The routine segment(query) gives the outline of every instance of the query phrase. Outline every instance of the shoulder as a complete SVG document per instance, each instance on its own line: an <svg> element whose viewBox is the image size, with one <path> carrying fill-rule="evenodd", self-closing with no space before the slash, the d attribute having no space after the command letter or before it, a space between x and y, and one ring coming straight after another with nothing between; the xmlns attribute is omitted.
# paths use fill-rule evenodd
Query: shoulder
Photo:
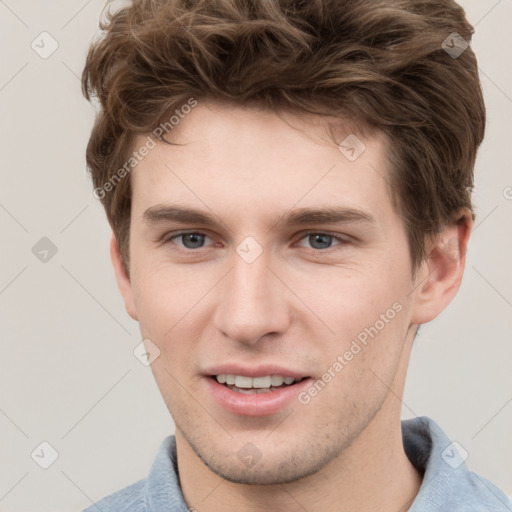
<svg viewBox="0 0 512 512"><path fill-rule="evenodd" d="M84 510L83 512L125 512L142 512L146 510L146 500L145 496L146 492L146 479L142 479L134 483L103 498L99 501Z"/></svg>
<svg viewBox="0 0 512 512"><path fill-rule="evenodd" d="M185 512L189 510L186 504L180 487L178 473L175 436L169 436L162 441L147 477L105 497L82 512Z"/></svg>
<svg viewBox="0 0 512 512"><path fill-rule="evenodd" d="M402 433L405 452L412 463L423 476L423 483L409 512L443 512L447 510L451 512L512 512L512 502L499 488L483 477L469 470L465 462L468 456L467 451L459 443L451 441L441 428L430 418L424 416L402 421Z"/></svg>
<svg viewBox="0 0 512 512"><path fill-rule="evenodd" d="M466 510L492 512L503 512L512 511L512 501L497 487L491 482L485 478L473 472L469 472L468 479L468 492L464 494L464 498L461 502L466 505Z"/></svg>

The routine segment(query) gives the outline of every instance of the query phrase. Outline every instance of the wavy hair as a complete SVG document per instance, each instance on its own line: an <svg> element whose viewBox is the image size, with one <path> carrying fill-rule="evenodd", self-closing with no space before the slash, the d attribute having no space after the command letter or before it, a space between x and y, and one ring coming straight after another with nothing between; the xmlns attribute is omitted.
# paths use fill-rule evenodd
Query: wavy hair
<svg viewBox="0 0 512 512"><path fill-rule="evenodd" d="M191 98L227 101L240 106L253 106L275 112L288 111L338 117L365 129L377 130L386 134L392 200L405 225L414 269L425 256L426 237L437 234L444 225L460 220L455 216L465 207L472 213L473 170L478 147L484 137L485 109L475 55L469 46L456 57L445 50L460 43L469 44L474 31L461 7L452 0L132 0L100 22L101 36L91 43L82 76L82 91L87 100L99 99L99 109L86 151L86 160L95 187L103 187L130 157L135 135L151 132ZM125 266L129 272L129 240L131 189L129 176L100 198L118 243Z"/></svg>

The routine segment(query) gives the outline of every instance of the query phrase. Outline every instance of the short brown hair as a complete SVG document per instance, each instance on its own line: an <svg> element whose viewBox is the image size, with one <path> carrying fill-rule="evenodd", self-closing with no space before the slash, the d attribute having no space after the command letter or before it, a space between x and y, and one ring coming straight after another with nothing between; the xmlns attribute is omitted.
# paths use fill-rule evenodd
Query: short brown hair
<svg viewBox="0 0 512 512"><path fill-rule="evenodd" d="M457 221L455 215L465 207L472 213L473 171L477 150L484 136L485 110L475 55L468 45L474 30L465 17L464 10L452 0L215 0L134 0L99 23L103 36L91 44L82 77L82 89L86 98L98 97L101 106L87 147L86 158L96 189L105 186L128 159L136 134L148 134L191 98L227 101L242 106L256 105L270 111L289 111L334 116L386 134L391 169L390 182L393 201L406 226L413 268L424 258L426 237L438 233L444 225ZM100 197L128 270L131 187L129 176ZM450 54L449 47L463 52L459 55Z"/></svg>

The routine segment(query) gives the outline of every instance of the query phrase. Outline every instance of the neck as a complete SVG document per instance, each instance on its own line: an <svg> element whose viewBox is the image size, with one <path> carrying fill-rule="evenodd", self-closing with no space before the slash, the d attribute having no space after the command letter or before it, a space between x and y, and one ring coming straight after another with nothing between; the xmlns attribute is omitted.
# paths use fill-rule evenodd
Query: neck
<svg viewBox="0 0 512 512"><path fill-rule="evenodd" d="M387 409L386 403L365 430L342 454L316 473L298 481L287 484L266 486L237 484L225 480L212 472L197 456L180 432L176 430L179 475L182 491L188 506L204 512L212 512L220 510L225 512L280 511L322 510L326 512L345 510L392 512L408 510L420 488L422 479L405 454L403 447L399 415L395 422L381 421Z"/></svg>

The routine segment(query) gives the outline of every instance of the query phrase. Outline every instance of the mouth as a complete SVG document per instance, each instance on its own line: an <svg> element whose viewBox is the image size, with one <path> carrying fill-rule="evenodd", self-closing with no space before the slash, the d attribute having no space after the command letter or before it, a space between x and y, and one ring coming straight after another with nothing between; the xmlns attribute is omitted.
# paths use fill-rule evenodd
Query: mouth
<svg viewBox="0 0 512 512"><path fill-rule="evenodd" d="M276 375L268 375L253 377L241 375L227 374L210 375L214 381L232 391L244 394L257 394L277 392L285 388L290 388L304 380L310 377L302 377L298 378L290 376Z"/></svg>
<svg viewBox="0 0 512 512"><path fill-rule="evenodd" d="M239 416L268 416L281 413L299 403L296 398L314 380L306 372L274 363L260 363L246 364L231 362L205 368L203 375L204 389L207 396L225 412Z"/></svg>

